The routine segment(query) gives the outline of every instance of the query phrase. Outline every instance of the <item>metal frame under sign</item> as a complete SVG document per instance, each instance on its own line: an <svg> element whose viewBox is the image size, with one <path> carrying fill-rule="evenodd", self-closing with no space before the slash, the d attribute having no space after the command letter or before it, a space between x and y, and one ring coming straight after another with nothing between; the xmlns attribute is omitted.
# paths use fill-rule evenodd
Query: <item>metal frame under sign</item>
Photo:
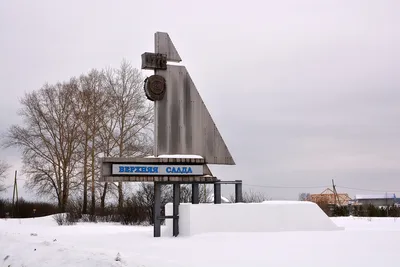
<svg viewBox="0 0 400 267"><path fill-rule="evenodd" d="M147 176L169 176L167 175L176 176L200 176L204 175L204 170L203 165L171 165L149 164L112 164L112 175L124 175Z"/></svg>

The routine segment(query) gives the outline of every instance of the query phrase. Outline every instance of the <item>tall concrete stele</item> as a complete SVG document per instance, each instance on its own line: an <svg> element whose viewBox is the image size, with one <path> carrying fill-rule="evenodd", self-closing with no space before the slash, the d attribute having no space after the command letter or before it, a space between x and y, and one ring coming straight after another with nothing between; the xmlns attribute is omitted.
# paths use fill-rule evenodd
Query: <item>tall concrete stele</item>
<svg viewBox="0 0 400 267"><path fill-rule="evenodd" d="M236 165L223 139L203 101L185 66L167 64L170 62L178 63L182 61L180 56L167 33L157 32L155 36L155 53L145 52L142 56L142 69L149 69L154 70L154 74L146 79L144 89L146 95L149 100L154 101L155 122L154 137L154 157L142 158L102 158L102 179L106 182L115 182L119 181L132 182L154 182L155 193L154 222L154 237L160 236L160 220L165 219L173 219L173 232L176 237L179 232L179 194L180 184L192 184L192 204L199 204L199 184L210 183L214 185L214 203L221 204L221 184L231 183L235 184L236 201L241 202L241 181L223 182L214 177L206 164L213 164ZM173 216L161 216L160 189L160 184L173 184L174 194ZM182 157L173 155L187 155Z"/></svg>
<svg viewBox="0 0 400 267"><path fill-rule="evenodd" d="M155 54L148 53L142 54L142 69L155 69L155 76L150 77L147 81L146 92L149 99L155 102L155 147L154 151L155 155L174 154L184 154L201 155L207 164L221 164L234 165L235 163L223 139L203 101L185 66L167 65L168 61L177 63L181 62L181 58L170 38L167 33L156 32L155 35Z"/></svg>

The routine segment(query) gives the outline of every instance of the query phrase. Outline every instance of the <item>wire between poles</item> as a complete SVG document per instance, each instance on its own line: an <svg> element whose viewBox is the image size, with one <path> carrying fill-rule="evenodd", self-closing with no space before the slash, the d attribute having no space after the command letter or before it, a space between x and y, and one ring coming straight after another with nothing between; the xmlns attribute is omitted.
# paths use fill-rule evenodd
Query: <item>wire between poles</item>
<svg viewBox="0 0 400 267"><path fill-rule="evenodd" d="M326 185L322 186L282 186L264 185L246 184L244 184L242 185L256 187L271 188L275 188L290 189L303 189L320 188L325 188L330 187Z"/></svg>
<svg viewBox="0 0 400 267"><path fill-rule="evenodd" d="M282 186L268 185L248 184L243 183L244 186L256 187L267 188L286 189L311 189L326 188L330 188L330 185L312 186ZM351 187L336 185L337 189L338 188L353 190L359 191L376 192L381 192L379 193L387 192L400 193L400 190L396 190L390 189L392 190L381 189L383 190L371 189L361 188Z"/></svg>

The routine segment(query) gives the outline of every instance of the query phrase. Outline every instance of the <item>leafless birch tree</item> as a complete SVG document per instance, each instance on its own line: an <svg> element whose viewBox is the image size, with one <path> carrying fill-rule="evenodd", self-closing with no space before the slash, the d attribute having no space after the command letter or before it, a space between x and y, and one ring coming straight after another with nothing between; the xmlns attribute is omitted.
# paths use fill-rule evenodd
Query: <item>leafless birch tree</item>
<svg viewBox="0 0 400 267"><path fill-rule="evenodd" d="M80 143L79 129L79 123L76 119L77 108L75 104L77 101L77 81L73 79L66 83L53 85L45 85L40 90L28 93L21 100L22 109L19 113L23 120L23 125L12 125L8 131L5 138L4 143L7 146L17 147L21 149L23 156L24 171L28 179L27 186L32 189L35 189L38 194L50 195L56 198L61 212L65 210L71 190L78 187L79 183L77 179L76 167L78 160L77 149Z"/></svg>
<svg viewBox="0 0 400 267"><path fill-rule="evenodd" d="M16 147L21 149L23 157L24 171L28 179L27 186L39 194L52 196L56 198L61 211L65 211L69 196L74 192L83 197L82 206L82 213L88 213L88 198L91 197L90 213L95 214L96 199L100 196L100 206L104 210L107 192L116 190L118 197L119 208L123 208L124 192L121 182L117 185L99 182L100 174L98 160L100 156L115 157L132 157L149 155L152 147L151 128L153 117L151 102L147 100L143 91L143 78L140 72L124 60L119 68L103 71L93 70L77 79L72 79L68 82L51 85L47 84L40 89L26 94L21 101L22 108L19 114L23 120L22 125L12 125L8 130L2 143L7 147Z"/></svg>
<svg viewBox="0 0 400 267"><path fill-rule="evenodd" d="M5 184L4 186L3 182L6 177L7 171L9 170L10 166L10 165L5 162L0 160L0 192L5 191L6 189Z"/></svg>
<svg viewBox="0 0 400 267"><path fill-rule="evenodd" d="M124 60L119 69L108 69L106 72L106 83L107 89L111 103L110 111L114 119L115 125L113 125L113 141L116 145L117 152L115 156L122 157L130 157L148 155L151 142L150 136L146 130L153 121L152 105L146 99L143 89L143 78L140 72ZM121 181L118 185L118 207L122 208L124 199L122 185Z"/></svg>
<svg viewBox="0 0 400 267"><path fill-rule="evenodd" d="M79 98L81 106L79 118L82 137L81 147L83 160L82 165L83 170L82 174L83 182L83 205L82 212L87 214L88 181L90 181L91 189L91 209L90 213L94 215L96 200L96 193L95 191L98 174L96 161L103 145L100 142L99 136L100 130L106 117L106 113L108 109L108 103L109 103L104 86L104 76L102 72L95 70L93 70L86 75L82 75L79 80L80 84Z"/></svg>

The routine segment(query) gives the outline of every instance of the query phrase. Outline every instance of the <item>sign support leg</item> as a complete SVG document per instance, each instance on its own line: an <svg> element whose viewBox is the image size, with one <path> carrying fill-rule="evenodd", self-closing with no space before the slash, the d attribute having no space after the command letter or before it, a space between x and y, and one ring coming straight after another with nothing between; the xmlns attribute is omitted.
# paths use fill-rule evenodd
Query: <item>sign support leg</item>
<svg viewBox="0 0 400 267"><path fill-rule="evenodd" d="M238 203L243 202L242 191L242 181L238 180L236 180L237 183L235 185L235 202Z"/></svg>
<svg viewBox="0 0 400 267"><path fill-rule="evenodd" d="M193 183L192 186L192 204L199 204L199 184L197 183Z"/></svg>
<svg viewBox="0 0 400 267"><path fill-rule="evenodd" d="M217 183L214 183L214 204L221 204L221 184Z"/></svg>
<svg viewBox="0 0 400 267"><path fill-rule="evenodd" d="M180 194L180 185L179 183L175 183L174 185L173 183L173 236L176 237L179 235L179 212Z"/></svg>
<svg viewBox="0 0 400 267"><path fill-rule="evenodd" d="M154 212L153 216L154 220L154 237L160 237L161 235L161 220L159 219L161 211L161 184L156 182L154 184Z"/></svg>

